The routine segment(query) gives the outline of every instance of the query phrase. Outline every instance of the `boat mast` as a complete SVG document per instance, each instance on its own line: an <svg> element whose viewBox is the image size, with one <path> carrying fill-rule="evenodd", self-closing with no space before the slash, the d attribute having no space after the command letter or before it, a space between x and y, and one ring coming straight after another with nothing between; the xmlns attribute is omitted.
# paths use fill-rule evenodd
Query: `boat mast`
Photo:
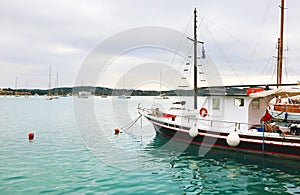
<svg viewBox="0 0 300 195"><path fill-rule="evenodd" d="M56 94L54 95L58 96L58 73L57 71L56 78Z"/></svg>
<svg viewBox="0 0 300 195"><path fill-rule="evenodd" d="M49 71L49 83L48 86L49 84L48 88L49 86L48 96L51 96L51 66L50 64Z"/></svg>
<svg viewBox="0 0 300 195"><path fill-rule="evenodd" d="M197 11L195 7L194 12L194 39L188 37L186 38L192 41L193 41L194 45L194 109L197 109L197 89L198 91L197 82L197 72L198 74L197 67L197 43L204 44L204 42L200 41L197 40Z"/></svg>
<svg viewBox="0 0 300 195"><path fill-rule="evenodd" d="M17 78L16 76L15 84L15 88L17 91Z"/></svg>
<svg viewBox="0 0 300 195"><path fill-rule="evenodd" d="M197 86L197 18L196 20L197 16L197 11L195 7L194 12L194 109L197 109L197 91L198 87Z"/></svg>
<svg viewBox="0 0 300 195"><path fill-rule="evenodd" d="M280 37L278 39L278 48L277 65L277 87L282 84L282 68L283 50L283 40L284 22L284 0L281 0L281 5L280 7L281 11L280 26Z"/></svg>

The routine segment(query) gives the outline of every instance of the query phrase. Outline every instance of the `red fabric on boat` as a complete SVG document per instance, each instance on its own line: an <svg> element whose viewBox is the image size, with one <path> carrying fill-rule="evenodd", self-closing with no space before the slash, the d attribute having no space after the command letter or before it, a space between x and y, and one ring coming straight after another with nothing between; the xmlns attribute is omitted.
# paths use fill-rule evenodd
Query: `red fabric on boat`
<svg viewBox="0 0 300 195"><path fill-rule="evenodd" d="M163 117L166 118L176 118L176 115L171 114L163 113Z"/></svg>

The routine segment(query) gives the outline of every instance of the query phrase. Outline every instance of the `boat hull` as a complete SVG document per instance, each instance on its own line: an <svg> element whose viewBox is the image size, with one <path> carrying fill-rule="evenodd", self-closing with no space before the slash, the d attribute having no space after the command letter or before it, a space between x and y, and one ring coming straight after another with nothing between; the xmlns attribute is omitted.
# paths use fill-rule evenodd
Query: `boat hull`
<svg viewBox="0 0 300 195"><path fill-rule="evenodd" d="M188 133L189 128L175 125L155 120L151 118L147 118L153 125L157 133L169 139L187 143L199 146L231 150L249 153L270 155L274 156L300 160L300 139L293 140L286 137L267 137L239 134L240 140L239 146L233 147L228 145L226 139L229 133L219 133L217 132L198 129L199 134L193 138Z"/></svg>

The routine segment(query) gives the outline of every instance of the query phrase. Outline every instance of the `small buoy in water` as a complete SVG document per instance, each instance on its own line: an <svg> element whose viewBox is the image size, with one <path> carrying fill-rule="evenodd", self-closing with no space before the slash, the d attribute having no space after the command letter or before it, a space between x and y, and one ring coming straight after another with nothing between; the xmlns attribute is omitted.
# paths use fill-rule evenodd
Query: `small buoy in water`
<svg viewBox="0 0 300 195"><path fill-rule="evenodd" d="M29 133L28 135L28 139L31 140L35 139L34 138L34 133Z"/></svg>
<svg viewBox="0 0 300 195"><path fill-rule="evenodd" d="M195 137L198 135L198 130L196 126L194 126L190 128L189 132L188 132L190 136L194 138Z"/></svg>
<svg viewBox="0 0 300 195"><path fill-rule="evenodd" d="M226 141L228 145L234 147L238 146L240 142L240 138L237 132L233 131L235 132L232 132L227 136Z"/></svg>
<svg viewBox="0 0 300 195"><path fill-rule="evenodd" d="M115 128L114 130L115 134L119 134L120 132L119 128Z"/></svg>

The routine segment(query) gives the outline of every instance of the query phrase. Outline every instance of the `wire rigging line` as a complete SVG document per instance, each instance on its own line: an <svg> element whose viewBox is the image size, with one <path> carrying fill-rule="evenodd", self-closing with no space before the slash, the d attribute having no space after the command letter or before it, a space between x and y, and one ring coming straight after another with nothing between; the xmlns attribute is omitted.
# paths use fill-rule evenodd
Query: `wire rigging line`
<svg viewBox="0 0 300 195"><path fill-rule="evenodd" d="M179 66L176 72L172 77L170 80L170 82L177 81L178 75L180 71L181 67L182 69L182 64L185 64L186 60L186 58L184 58L181 64L181 66ZM186 55L187 55L192 51L193 47L193 46L192 44L190 48L187 52ZM186 76L187 78L187 73ZM190 70L189 72L191 72ZM191 68L191 65L190 66Z"/></svg>
<svg viewBox="0 0 300 195"><path fill-rule="evenodd" d="M269 0L268 6L267 8L267 12L266 10L265 15L264 17L261 25L260 28L255 44L254 49L252 52L251 58L249 64L247 68L246 75L249 75L250 68L253 62L254 56L256 53L256 52L258 45L260 39L262 34L263 28L265 24L267 17L267 16L269 13L270 7L272 6L270 6L272 2L272 0Z"/></svg>
<svg viewBox="0 0 300 195"><path fill-rule="evenodd" d="M287 38L286 40L286 46L285 59L284 57L285 61L284 59L285 67L284 65L285 69L284 68L285 72L285 75L288 83L290 82L288 78L288 53L289 55L288 51L289 53L288 47L289 43L287 42L289 42ZM289 15L288 13L290 12L286 12L285 16L286 18L286 24L285 26L286 34L289 34L289 22L288 24L289 18L288 20ZM287 4L286 8L286 10L288 6ZM288 1L285 3L288 4Z"/></svg>
<svg viewBox="0 0 300 195"><path fill-rule="evenodd" d="M176 55L177 57L178 52L177 52L181 46L184 39L185 39L185 35L189 28L190 27L193 16L191 16L183 34L182 38L180 40L176 49L176 51L173 56L170 63L171 66L174 62ZM167 77L171 68L170 66L167 70L167 71L164 77L163 77L161 82L165 80Z"/></svg>
<svg viewBox="0 0 300 195"><path fill-rule="evenodd" d="M273 67L272 70L272 75L271 80L273 80L273 79L276 74L276 65L277 61L275 61L275 66L271 66Z"/></svg>
<svg viewBox="0 0 300 195"><path fill-rule="evenodd" d="M271 50L269 59L268 59L266 64L265 64L264 68L261 73L262 77L260 78L264 79L264 75L270 75L267 73L272 72L273 72L274 66L274 62L273 64L272 59L274 59L274 56L271 55L273 54L275 49L273 50ZM269 70L266 69L270 68L269 69ZM269 81L272 82L272 80ZM273 74L272 77L274 76Z"/></svg>
<svg viewBox="0 0 300 195"><path fill-rule="evenodd" d="M243 84L243 83L239 76L233 67L233 66L226 56L224 52L220 46L211 32L206 25L203 25L207 28L206 29L215 43L215 44L219 50L226 61L230 66L230 67L234 73L236 77L237 77L241 84Z"/></svg>

